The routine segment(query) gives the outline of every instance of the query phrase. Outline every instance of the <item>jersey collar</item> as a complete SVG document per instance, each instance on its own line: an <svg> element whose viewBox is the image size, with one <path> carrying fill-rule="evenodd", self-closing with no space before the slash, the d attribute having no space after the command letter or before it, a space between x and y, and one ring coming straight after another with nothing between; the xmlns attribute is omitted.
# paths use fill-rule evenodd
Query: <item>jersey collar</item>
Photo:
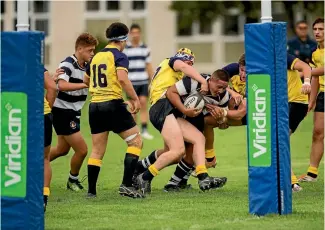
<svg viewBox="0 0 325 230"><path fill-rule="evenodd" d="M110 45L108 45L104 48L114 48L119 50L120 52L120 48L114 45L108 44Z"/></svg>

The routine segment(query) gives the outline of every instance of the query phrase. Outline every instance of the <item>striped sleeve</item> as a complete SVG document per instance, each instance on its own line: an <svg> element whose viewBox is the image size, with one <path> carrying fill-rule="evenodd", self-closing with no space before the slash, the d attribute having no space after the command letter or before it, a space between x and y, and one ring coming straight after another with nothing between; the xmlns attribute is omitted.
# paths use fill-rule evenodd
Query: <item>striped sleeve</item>
<svg viewBox="0 0 325 230"><path fill-rule="evenodd" d="M68 83L71 76L72 72L74 69L73 65L71 63L67 62L62 62L61 64L60 62L59 68L63 70L64 70L64 74L62 74L58 76L58 80L60 80L61 79L67 81Z"/></svg>
<svg viewBox="0 0 325 230"><path fill-rule="evenodd" d="M188 95L197 91L197 87L199 86L198 82L194 80L187 76L182 79L183 80L178 81L175 85L178 92L180 96Z"/></svg>

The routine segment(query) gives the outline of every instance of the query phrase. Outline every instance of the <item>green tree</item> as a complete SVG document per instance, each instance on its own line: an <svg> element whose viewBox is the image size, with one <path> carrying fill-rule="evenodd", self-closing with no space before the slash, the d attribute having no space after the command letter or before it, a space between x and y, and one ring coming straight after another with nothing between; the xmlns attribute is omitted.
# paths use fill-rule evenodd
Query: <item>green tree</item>
<svg viewBox="0 0 325 230"><path fill-rule="evenodd" d="M190 2L182 1L173 1L169 8L179 13L181 16L179 24L180 28L187 28L194 21L214 21L217 17L226 15L228 9L235 7L239 9L241 13L245 14L248 18L248 22L250 22L250 19L255 19L260 16L261 2L259 1L188 1ZM315 15L324 15L324 1L281 1L284 5L286 11L287 17L288 26L293 29L294 23L294 10L297 5L305 8L305 13L308 14L312 13Z"/></svg>

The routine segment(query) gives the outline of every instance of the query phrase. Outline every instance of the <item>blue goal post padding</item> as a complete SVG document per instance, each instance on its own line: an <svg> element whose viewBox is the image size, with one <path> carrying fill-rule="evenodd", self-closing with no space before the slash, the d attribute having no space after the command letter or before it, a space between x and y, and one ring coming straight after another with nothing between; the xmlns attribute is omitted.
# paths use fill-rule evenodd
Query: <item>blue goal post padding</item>
<svg viewBox="0 0 325 230"><path fill-rule="evenodd" d="M287 84L287 74L286 27L286 23L280 22L268 23L245 24L245 50L247 82L247 117L248 121L247 128L248 150L249 197L249 210L250 214L263 215L274 213L281 214L288 214L292 212L292 201L290 161L289 120L289 116Z"/></svg>
<svg viewBox="0 0 325 230"><path fill-rule="evenodd" d="M44 33L40 32L1 32L1 145L1 229L44 229L43 188L44 130L43 124L44 120L44 79L43 50Z"/></svg>

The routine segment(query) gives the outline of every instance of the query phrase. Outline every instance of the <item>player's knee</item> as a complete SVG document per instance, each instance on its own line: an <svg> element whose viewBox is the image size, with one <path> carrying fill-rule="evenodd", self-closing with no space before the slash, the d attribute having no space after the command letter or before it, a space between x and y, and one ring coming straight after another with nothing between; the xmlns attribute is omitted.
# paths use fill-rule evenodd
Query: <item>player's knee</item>
<svg viewBox="0 0 325 230"><path fill-rule="evenodd" d="M193 137L193 144L196 145L205 145L205 138L203 134L201 133L198 134Z"/></svg>
<svg viewBox="0 0 325 230"><path fill-rule="evenodd" d="M88 147L86 146L84 147L80 149L79 148L78 154L82 157L86 157L88 152Z"/></svg>
<svg viewBox="0 0 325 230"><path fill-rule="evenodd" d="M324 138L324 132L323 127L315 127L313 131L313 141L322 141Z"/></svg>
<svg viewBox="0 0 325 230"><path fill-rule="evenodd" d="M135 134L131 135L125 139L126 142L128 146L127 152L136 155L140 156L143 145L143 142L139 132Z"/></svg>
<svg viewBox="0 0 325 230"><path fill-rule="evenodd" d="M178 162L183 157L185 153L185 147L184 143L180 143L170 148L171 155L173 155L174 160Z"/></svg>

